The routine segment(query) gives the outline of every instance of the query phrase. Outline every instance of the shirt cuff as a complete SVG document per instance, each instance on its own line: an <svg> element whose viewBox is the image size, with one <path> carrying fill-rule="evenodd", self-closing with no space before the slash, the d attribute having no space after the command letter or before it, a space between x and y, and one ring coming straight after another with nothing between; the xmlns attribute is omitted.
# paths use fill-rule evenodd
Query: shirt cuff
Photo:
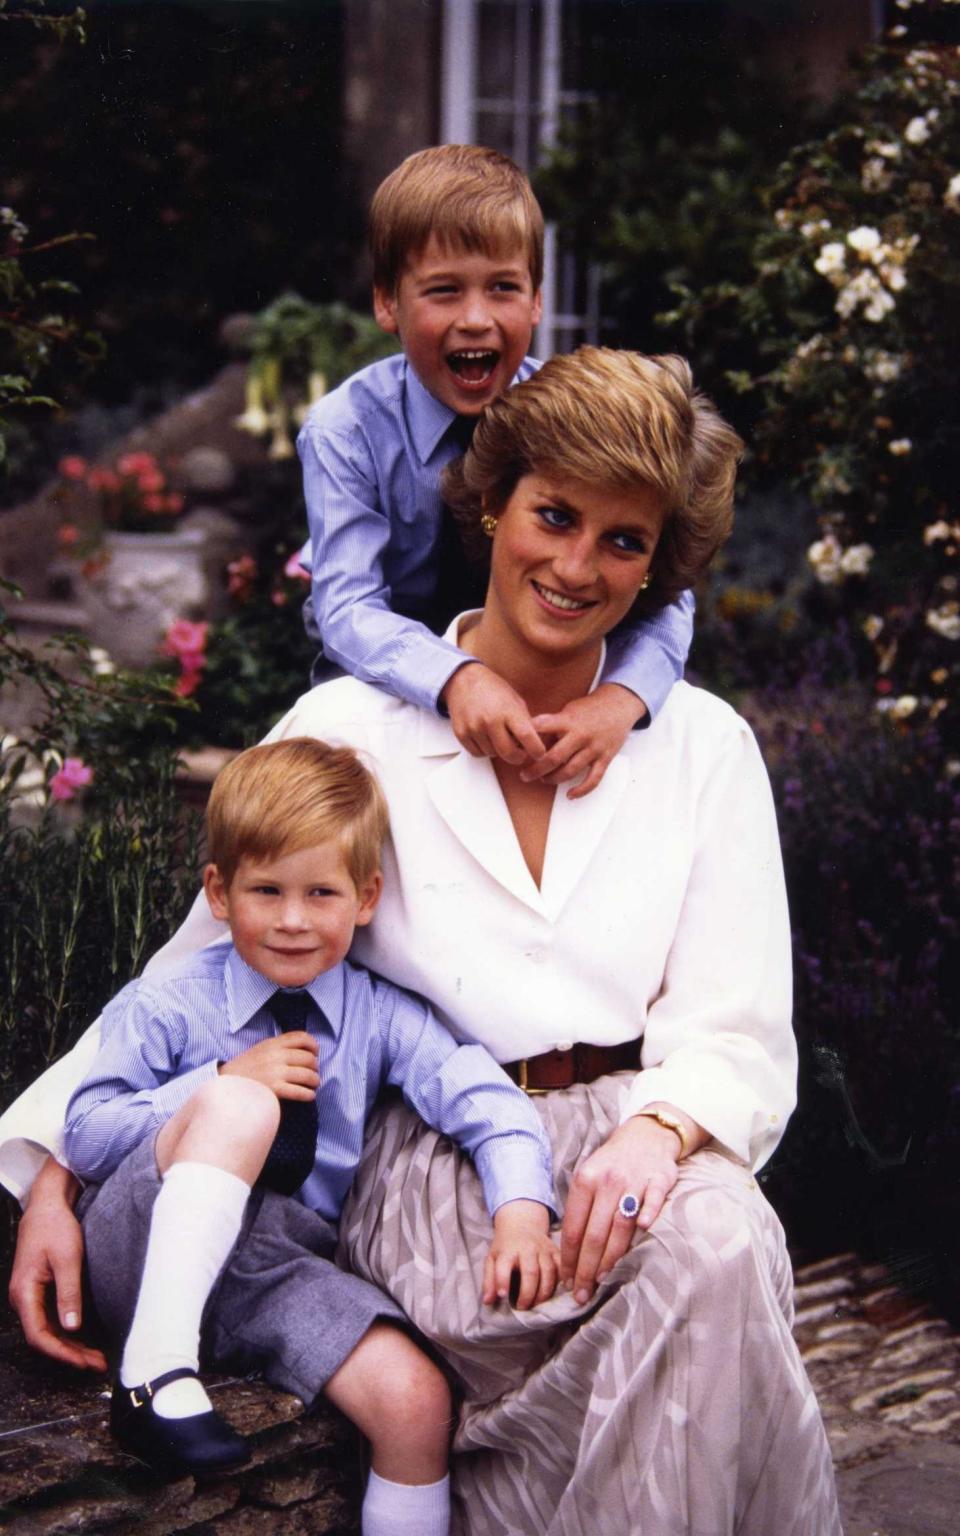
<svg viewBox="0 0 960 1536"><path fill-rule="evenodd" d="M210 1081L218 1075L219 1062L215 1059L191 1070L181 1076L173 1077L156 1087L151 1094L153 1110L158 1127L166 1123L197 1091L205 1082Z"/></svg>
<svg viewBox="0 0 960 1536"><path fill-rule="evenodd" d="M630 690L646 705L648 714L637 724L639 728L646 728L660 711L677 679L677 673L673 664L664 652L655 646L650 646L641 663L627 656L614 660L610 658L599 680L603 683L615 683Z"/></svg>
<svg viewBox="0 0 960 1536"><path fill-rule="evenodd" d="M475 1163L483 1189L485 1203L491 1218L500 1206L512 1200L523 1199L536 1201L546 1206L555 1219L558 1213L558 1204L553 1187L552 1170L547 1155L530 1137L509 1133L494 1138L479 1148L475 1156Z"/></svg>
<svg viewBox="0 0 960 1536"><path fill-rule="evenodd" d="M466 664L479 664L477 660L439 637L425 637L414 633L407 638L390 670L391 680L388 685L391 690L419 707L447 715L440 703L440 695L449 680L460 667Z"/></svg>
<svg viewBox="0 0 960 1536"><path fill-rule="evenodd" d="M669 1104L684 1112L746 1165L755 1169L768 1159L780 1139L792 1106L773 1105L761 1109L752 1088L723 1074L714 1092L700 1082L691 1081L687 1073L662 1066L643 1070L636 1076L626 1096L620 1118L621 1124L652 1103Z"/></svg>

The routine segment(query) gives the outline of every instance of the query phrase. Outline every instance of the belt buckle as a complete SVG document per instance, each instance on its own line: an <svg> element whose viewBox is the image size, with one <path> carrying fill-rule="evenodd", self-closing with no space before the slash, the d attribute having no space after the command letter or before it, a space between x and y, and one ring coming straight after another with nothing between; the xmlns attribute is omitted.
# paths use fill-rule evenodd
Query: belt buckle
<svg viewBox="0 0 960 1536"><path fill-rule="evenodd" d="M529 1096L536 1096L544 1094L550 1090L542 1088L537 1088L529 1086L528 1081L528 1058L523 1058L518 1060L517 1066L518 1074L518 1087Z"/></svg>

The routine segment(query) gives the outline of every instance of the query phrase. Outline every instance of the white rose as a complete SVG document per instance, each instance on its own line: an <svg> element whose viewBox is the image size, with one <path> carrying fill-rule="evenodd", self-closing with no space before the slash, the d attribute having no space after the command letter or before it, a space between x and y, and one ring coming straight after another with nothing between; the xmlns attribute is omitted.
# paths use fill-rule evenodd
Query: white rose
<svg viewBox="0 0 960 1536"><path fill-rule="evenodd" d="M843 553L840 562L843 573L850 576L861 576L866 575L875 552L870 544L864 543L848 547Z"/></svg>
<svg viewBox="0 0 960 1536"><path fill-rule="evenodd" d="M914 696L904 695L899 697L894 701L890 712L895 719L905 719L914 713L920 701Z"/></svg>
<svg viewBox="0 0 960 1536"><path fill-rule="evenodd" d="M945 638L952 641L960 640L960 605L954 601L942 605L936 609L928 610L925 616L927 625L936 633Z"/></svg>
<svg viewBox="0 0 960 1536"><path fill-rule="evenodd" d="M905 437L890 441L888 444L888 452L895 457L902 457L910 454L912 450L912 439Z"/></svg>
<svg viewBox="0 0 960 1536"><path fill-rule="evenodd" d="M951 179L944 193L943 198L944 205L952 212L960 213L960 173L956 173Z"/></svg>
<svg viewBox="0 0 960 1536"><path fill-rule="evenodd" d="M923 543L928 546L940 541L944 541L950 538L952 532L950 524L942 519L925 527L923 533Z"/></svg>
<svg viewBox="0 0 960 1536"><path fill-rule="evenodd" d="M884 627L884 622L883 618L877 615L869 615L864 621L862 626L863 632L868 640L872 642L877 640Z"/></svg>
<svg viewBox="0 0 960 1536"><path fill-rule="evenodd" d="M842 554L839 543L834 535L828 534L821 540L817 541L808 548L807 557L817 579L822 585L837 585L843 581Z"/></svg>
<svg viewBox="0 0 960 1536"><path fill-rule="evenodd" d="M880 234L875 228L868 226L861 226L847 234L847 242L860 256L868 255L880 245Z"/></svg>
<svg viewBox="0 0 960 1536"><path fill-rule="evenodd" d="M842 272L844 268L846 253L844 245L839 242L829 242L822 246L818 257L814 264L815 270L828 277L836 273Z"/></svg>
<svg viewBox="0 0 960 1536"><path fill-rule="evenodd" d="M911 119L904 131L904 137L909 144L918 145L925 143L931 137L930 130L926 117L917 116Z"/></svg>

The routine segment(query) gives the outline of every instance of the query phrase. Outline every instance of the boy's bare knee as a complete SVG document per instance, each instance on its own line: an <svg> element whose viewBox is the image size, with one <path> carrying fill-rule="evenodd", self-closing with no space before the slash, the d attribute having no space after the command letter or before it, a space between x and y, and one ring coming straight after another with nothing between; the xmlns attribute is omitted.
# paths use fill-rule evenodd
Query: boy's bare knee
<svg viewBox="0 0 960 1536"><path fill-rule="evenodd" d="M274 1092L264 1084L254 1079L233 1075L217 1077L201 1086L195 1097L197 1115L210 1116L222 1121L228 1120L249 1135L261 1132L274 1134L280 1118L280 1104Z"/></svg>

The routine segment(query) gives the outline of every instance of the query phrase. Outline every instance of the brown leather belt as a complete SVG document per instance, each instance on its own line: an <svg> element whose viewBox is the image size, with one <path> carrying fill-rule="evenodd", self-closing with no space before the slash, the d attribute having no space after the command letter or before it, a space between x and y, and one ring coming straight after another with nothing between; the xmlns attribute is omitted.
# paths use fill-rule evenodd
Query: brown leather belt
<svg viewBox="0 0 960 1536"><path fill-rule="evenodd" d="M575 1083L589 1083L606 1074L621 1070L639 1070L640 1039L633 1039L611 1047L579 1043L566 1050L556 1049L534 1057L504 1064L504 1070L527 1093L541 1093L552 1089L569 1087Z"/></svg>

